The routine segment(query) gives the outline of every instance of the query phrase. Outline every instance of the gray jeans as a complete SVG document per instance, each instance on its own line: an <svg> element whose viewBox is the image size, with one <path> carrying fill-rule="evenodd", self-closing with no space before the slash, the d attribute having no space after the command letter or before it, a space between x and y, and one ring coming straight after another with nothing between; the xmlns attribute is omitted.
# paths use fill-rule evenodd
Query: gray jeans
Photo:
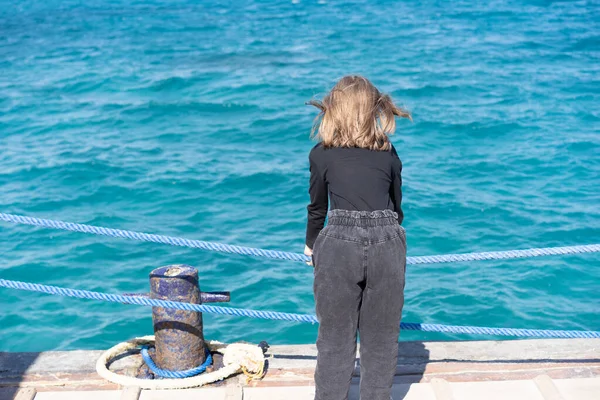
<svg viewBox="0 0 600 400"><path fill-rule="evenodd" d="M362 400L389 400L397 362L399 328L404 300L406 253L406 242L405 231L398 223L396 214L389 210L368 212L333 210L328 213L328 224L320 233L313 247L314 275L314 291L319 328L317 343L318 355L315 375L316 391L315 400L347 400L355 362L357 331L360 336L360 395Z"/></svg>

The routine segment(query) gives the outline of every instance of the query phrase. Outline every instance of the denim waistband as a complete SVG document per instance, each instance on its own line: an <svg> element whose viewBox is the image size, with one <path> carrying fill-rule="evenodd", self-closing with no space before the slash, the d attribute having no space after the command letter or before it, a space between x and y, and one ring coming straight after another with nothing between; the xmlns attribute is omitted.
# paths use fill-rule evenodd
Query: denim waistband
<svg viewBox="0 0 600 400"><path fill-rule="evenodd" d="M375 226L396 225L398 224L398 214L390 210L362 211L345 210L339 209L335 209L328 212L328 224L333 225L358 226L363 227Z"/></svg>

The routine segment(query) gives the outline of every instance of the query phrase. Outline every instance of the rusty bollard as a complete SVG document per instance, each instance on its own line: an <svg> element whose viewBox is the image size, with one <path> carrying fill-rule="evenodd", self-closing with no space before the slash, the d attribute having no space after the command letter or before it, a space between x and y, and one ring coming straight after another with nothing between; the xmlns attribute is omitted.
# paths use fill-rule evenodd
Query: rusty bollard
<svg viewBox="0 0 600 400"><path fill-rule="evenodd" d="M194 368L204 363L206 354L203 333L202 313L173 309L167 309L160 307L153 307L153 321L155 336L155 346L156 352L154 360L158 368L174 371L180 371ZM204 302L218 302L229 301L229 292L201 293L198 281L198 271L194 268L187 265L170 265L153 270L150 275L151 298L165 300L200 304Z"/></svg>

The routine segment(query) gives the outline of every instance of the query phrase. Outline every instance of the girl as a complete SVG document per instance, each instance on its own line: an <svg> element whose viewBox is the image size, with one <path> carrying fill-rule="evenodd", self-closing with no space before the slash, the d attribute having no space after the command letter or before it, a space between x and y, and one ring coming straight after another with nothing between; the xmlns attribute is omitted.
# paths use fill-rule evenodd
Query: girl
<svg viewBox="0 0 600 400"><path fill-rule="evenodd" d="M316 400L347 400L356 354L357 330L360 335L360 395L363 400L389 400L397 361L399 328L404 298L406 251L405 231L400 225L403 219L401 207L401 162L388 137L395 129L395 116L411 119L410 113L394 105L390 97L379 92L366 78L359 76L346 76L340 80L322 102L312 101L308 103L321 109L313 130L320 141L310 152L310 200L306 238L305 254L312 256L314 267L314 292L317 316L320 323L317 342L318 355L315 376ZM323 229L326 215L328 219L328 225Z"/></svg>

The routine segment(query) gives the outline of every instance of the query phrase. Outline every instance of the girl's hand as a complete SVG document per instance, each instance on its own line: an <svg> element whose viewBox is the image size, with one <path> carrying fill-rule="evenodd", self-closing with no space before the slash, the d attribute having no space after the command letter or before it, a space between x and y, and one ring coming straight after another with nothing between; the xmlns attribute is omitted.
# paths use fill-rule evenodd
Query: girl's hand
<svg viewBox="0 0 600 400"><path fill-rule="evenodd" d="M308 265L313 266L312 259L313 251L306 245L305 244L304 254L309 257L311 258L311 260L306 262L307 264Z"/></svg>

